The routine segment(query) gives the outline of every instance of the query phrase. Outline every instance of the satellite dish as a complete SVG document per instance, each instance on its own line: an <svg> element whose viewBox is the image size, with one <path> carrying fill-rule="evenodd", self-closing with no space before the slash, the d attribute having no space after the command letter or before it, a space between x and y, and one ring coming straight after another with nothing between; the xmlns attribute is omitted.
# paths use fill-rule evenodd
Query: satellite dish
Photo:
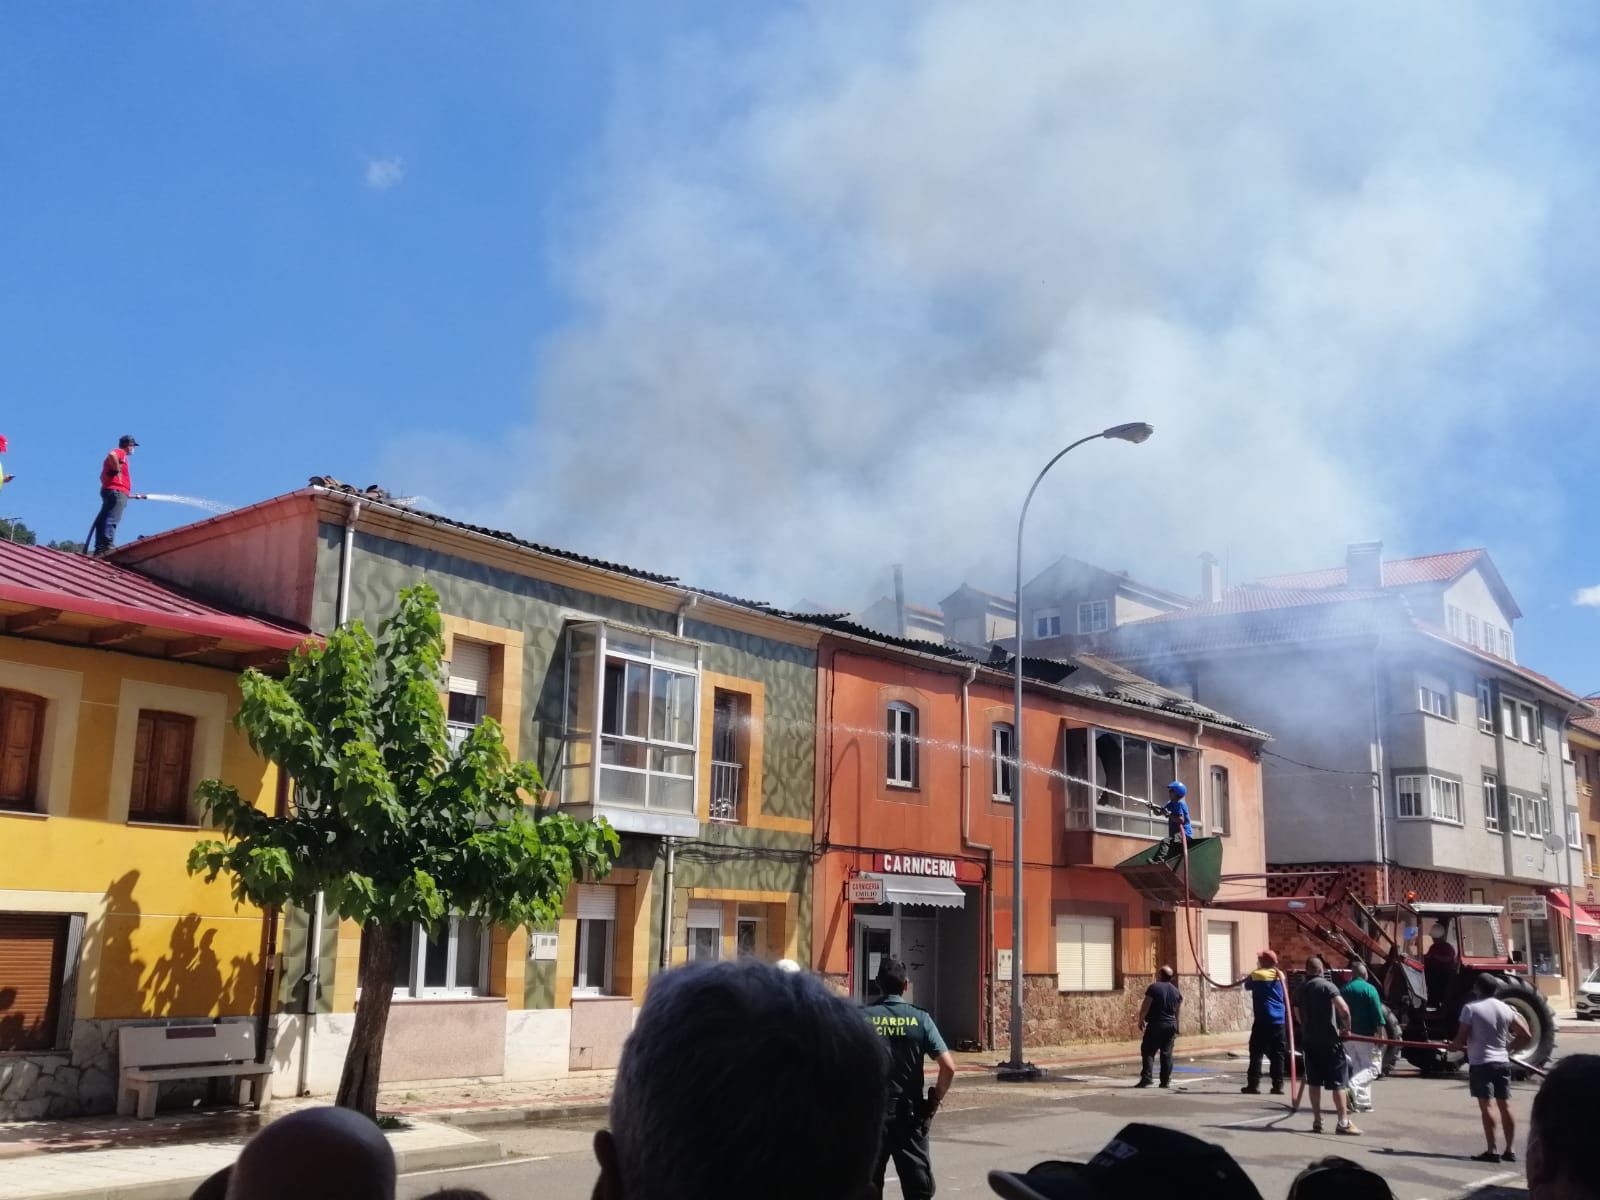
<svg viewBox="0 0 1600 1200"><path fill-rule="evenodd" d="M1566 849L1566 841L1562 834L1554 830L1545 832L1543 839L1543 844L1546 850L1556 854Z"/></svg>

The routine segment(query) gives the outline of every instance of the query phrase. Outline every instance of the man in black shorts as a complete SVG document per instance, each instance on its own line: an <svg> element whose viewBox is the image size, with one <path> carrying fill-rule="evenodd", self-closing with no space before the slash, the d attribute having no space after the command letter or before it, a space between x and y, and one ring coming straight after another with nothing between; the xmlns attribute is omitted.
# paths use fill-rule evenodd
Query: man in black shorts
<svg viewBox="0 0 1600 1200"><path fill-rule="evenodd" d="M1321 1095L1324 1088L1331 1089L1337 1117L1336 1134L1354 1137L1362 1132L1350 1121L1346 1091L1349 1079L1349 1067L1343 1042L1350 1030L1350 1011L1336 984L1325 976L1325 965L1320 957L1312 956L1306 962L1306 979L1296 995L1296 1005L1301 1017L1301 1039L1314 1119L1312 1133L1323 1133Z"/></svg>
<svg viewBox="0 0 1600 1200"><path fill-rule="evenodd" d="M1509 1103L1512 1053L1532 1040L1528 1026L1511 1007L1495 997L1501 981L1486 974L1479 976L1474 985L1474 999L1464 1006L1460 1015L1458 1032L1451 1046L1454 1051L1466 1050L1469 1067L1469 1088L1471 1096L1478 1101L1488 1149L1473 1158L1476 1162L1515 1162L1514 1140L1515 1126ZM1501 1117L1505 1148L1503 1154L1496 1151L1494 1114L1491 1110L1491 1100L1497 1103Z"/></svg>

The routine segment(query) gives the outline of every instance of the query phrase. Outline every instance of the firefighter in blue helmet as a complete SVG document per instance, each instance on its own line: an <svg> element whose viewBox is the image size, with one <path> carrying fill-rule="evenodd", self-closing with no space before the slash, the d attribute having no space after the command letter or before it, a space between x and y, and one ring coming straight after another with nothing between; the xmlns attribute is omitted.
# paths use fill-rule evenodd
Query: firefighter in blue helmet
<svg viewBox="0 0 1600 1200"><path fill-rule="evenodd" d="M1168 799L1164 805L1151 805L1152 812L1165 815L1168 823L1168 837L1161 843L1151 861L1158 862L1184 855L1184 843L1193 841L1193 829L1186 800L1187 788L1183 783L1175 781L1167 785Z"/></svg>

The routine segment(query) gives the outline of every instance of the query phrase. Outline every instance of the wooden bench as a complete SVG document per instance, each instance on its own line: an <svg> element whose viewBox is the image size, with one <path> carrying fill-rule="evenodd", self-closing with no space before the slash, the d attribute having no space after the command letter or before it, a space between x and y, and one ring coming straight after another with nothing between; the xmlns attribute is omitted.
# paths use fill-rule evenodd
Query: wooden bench
<svg viewBox="0 0 1600 1200"><path fill-rule="evenodd" d="M255 1062L255 1030L248 1022L208 1025L122 1027L119 1031L119 1069L118 1114L135 1113L140 1120L154 1118L160 1084L169 1080L238 1078L237 1102L260 1109L266 1106L272 1065Z"/></svg>

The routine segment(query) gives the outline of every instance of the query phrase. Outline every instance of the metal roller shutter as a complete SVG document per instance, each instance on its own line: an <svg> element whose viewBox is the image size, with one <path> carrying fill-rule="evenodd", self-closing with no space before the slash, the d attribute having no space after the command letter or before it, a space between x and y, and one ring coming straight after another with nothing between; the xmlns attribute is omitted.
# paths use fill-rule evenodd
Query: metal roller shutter
<svg viewBox="0 0 1600 1200"><path fill-rule="evenodd" d="M51 1049L55 1041L69 919L65 916L32 914L0 913L0 992L12 994L9 1002L0 1015L0 1051Z"/></svg>
<svg viewBox="0 0 1600 1200"><path fill-rule="evenodd" d="M722 926L722 906L720 902L712 901L691 901L687 911L687 924L689 928L706 928L720 930Z"/></svg>
<svg viewBox="0 0 1600 1200"><path fill-rule="evenodd" d="M581 919L604 920L615 920L617 910L616 889L610 886L581 884L577 889L577 917Z"/></svg>
<svg viewBox="0 0 1600 1200"><path fill-rule="evenodd" d="M449 669L448 692L472 695L487 695L491 668L491 648L486 644L458 639L454 641Z"/></svg>

